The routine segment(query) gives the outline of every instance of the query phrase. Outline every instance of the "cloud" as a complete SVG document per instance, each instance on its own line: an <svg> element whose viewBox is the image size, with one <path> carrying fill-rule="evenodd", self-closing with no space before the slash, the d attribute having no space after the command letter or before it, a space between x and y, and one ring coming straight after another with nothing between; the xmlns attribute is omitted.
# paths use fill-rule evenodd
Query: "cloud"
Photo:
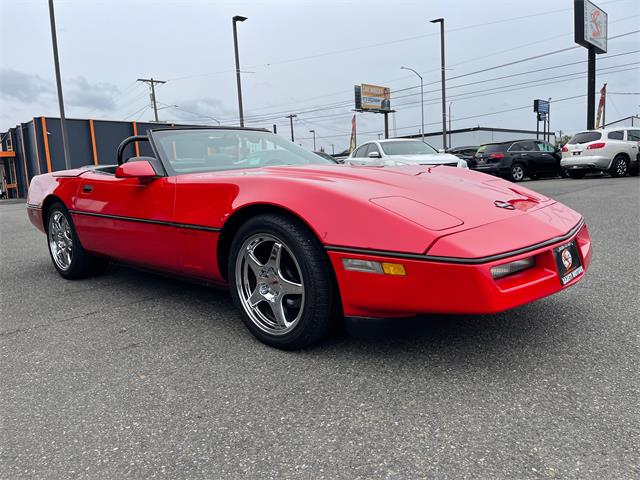
<svg viewBox="0 0 640 480"><path fill-rule="evenodd" d="M100 82L91 84L86 78L80 76L68 81L64 86L65 103L71 106L79 107L91 110L111 111L115 110L116 106L115 98L120 92L119 88L112 84Z"/></svg>
<svg viewBox="0 0 640 480"><path fill-rule="evenodd" d="M35 74L30 74L6 68L0 68L0 95L7 98L19 101L23 103L33 103L39 100L42 95L54 93L51 85L41 77Z"/></svg>
<svg viewBox="0 0 640 480"><path fill-rule="evenodd" d="M173 112L175 116L184 121L205 121L213 119L219 120L223 117L227 117L235 114L235 111L224 106L221 100L209 97L202 97L202 98L182 100L177 102L177 105Z"/></svg>

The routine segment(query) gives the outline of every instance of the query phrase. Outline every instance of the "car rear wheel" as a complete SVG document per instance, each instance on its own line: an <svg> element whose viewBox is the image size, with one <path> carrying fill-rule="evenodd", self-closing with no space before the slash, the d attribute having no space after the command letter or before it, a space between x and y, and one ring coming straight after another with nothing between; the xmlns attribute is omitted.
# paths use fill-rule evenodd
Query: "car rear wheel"
<svg viewBox="0 0 640 480"><path fill-rule="evenodd" d="M524 166L520 163L514 163L511 168L510 171L510 180L514 182L519 182L523 180L525 176L525 171Z"/></svg>
<svg viewBox="0 0 640 480"><path fill-rule="evenodd" d="M55 268L62 277L69 279L78 279L104 272L108 264L108 259L93 256L84 250L77 236L70 214L63 204L56 202L49 208L47 216L47 238L50 255Z"/></svg>
<svg viewBox="0 0 640 480"><path fill-rule="evenodd" d="M610 168L609 172L612 177L624 177L627 173L628 169L628 165L626 159L621 155L619 155L614 158L611 168Z"/></svg>
<svg viewBox="0 0 640 480"><path fill-rule="evenodd" d="M586 171L582 170L568 170L566 172L569 177L573 179L581 179L585 177L586 173Z"/></svg>
<svg viewBox="0 0 640 480"><path fill-rule="evenodd" d="M269 214L252 218L239 229L232 243L228 267L231 290L234 301L241 310L243 322L259 340L273 347L292 350L302 348L317 342L326 335L335 316L337 298L330 264L320 242L299 222L285 216Z"/></svg>

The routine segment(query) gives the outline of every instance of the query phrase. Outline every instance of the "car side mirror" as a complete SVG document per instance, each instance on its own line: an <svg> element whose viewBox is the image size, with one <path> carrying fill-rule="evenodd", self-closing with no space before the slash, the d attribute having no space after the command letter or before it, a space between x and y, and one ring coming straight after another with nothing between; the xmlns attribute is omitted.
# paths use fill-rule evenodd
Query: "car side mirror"
<svg viewBox="0 0 640 480"><path fill-rule="evenodd" d="M381 156L379 152L377 151L373 151L368 153L368 158L381 158Z"/></svg>
<svg viewBox="0 0 640 480"><path fill-rule="evenodd" d="M145 184L150 183L157 174L150 161L155 159L148 157L134 157L116 168L115 175L116 178L137 178L140 182Z"/></svg>

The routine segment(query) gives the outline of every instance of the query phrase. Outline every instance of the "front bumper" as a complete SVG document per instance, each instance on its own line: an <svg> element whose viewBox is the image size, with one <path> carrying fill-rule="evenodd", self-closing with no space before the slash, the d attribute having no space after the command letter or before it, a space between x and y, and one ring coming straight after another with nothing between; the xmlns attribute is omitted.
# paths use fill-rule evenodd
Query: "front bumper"
<svg viewBox="0 0 640 480"><path fill-rule="evenodd" d="M587 228L584 224L574 235L552 244L520 254L480 264L466 263L449 263L436 261L328 250L329 256L335 270L345 316L380 318L405 317L425 313L481 314L495 313L516 307L556 293L578 282L584 275L591 261L591 242ZM565 285L561 285L553 252L554 247L565 244L572 240L576 240L584 272ZM396 262L405 265L406 276L367 273L345 270L342 261L345 257L382 262ZM505 277L494 280L491 273L491 267L534 256L536 263L534 267Z"/></svg>
<svg viewBox="0 0 640 480"><path fill-rule="evenodd" d="M563 157L560 163L561 167L567 170L577 170L581 169L594 170L609 170L612 160L612 159L604 156L578 155Z"/></svg>

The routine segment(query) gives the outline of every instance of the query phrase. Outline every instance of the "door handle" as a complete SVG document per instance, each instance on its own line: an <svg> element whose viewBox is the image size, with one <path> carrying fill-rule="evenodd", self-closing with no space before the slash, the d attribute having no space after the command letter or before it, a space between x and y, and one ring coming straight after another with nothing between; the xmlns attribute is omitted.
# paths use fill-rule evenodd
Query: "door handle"
<svg viewBox="0 0 640 480"><path fill-rule="evenodd" d="M90 193L94 190L93 189L92 185L83 185L82 190L83 193Z"/></svg>

